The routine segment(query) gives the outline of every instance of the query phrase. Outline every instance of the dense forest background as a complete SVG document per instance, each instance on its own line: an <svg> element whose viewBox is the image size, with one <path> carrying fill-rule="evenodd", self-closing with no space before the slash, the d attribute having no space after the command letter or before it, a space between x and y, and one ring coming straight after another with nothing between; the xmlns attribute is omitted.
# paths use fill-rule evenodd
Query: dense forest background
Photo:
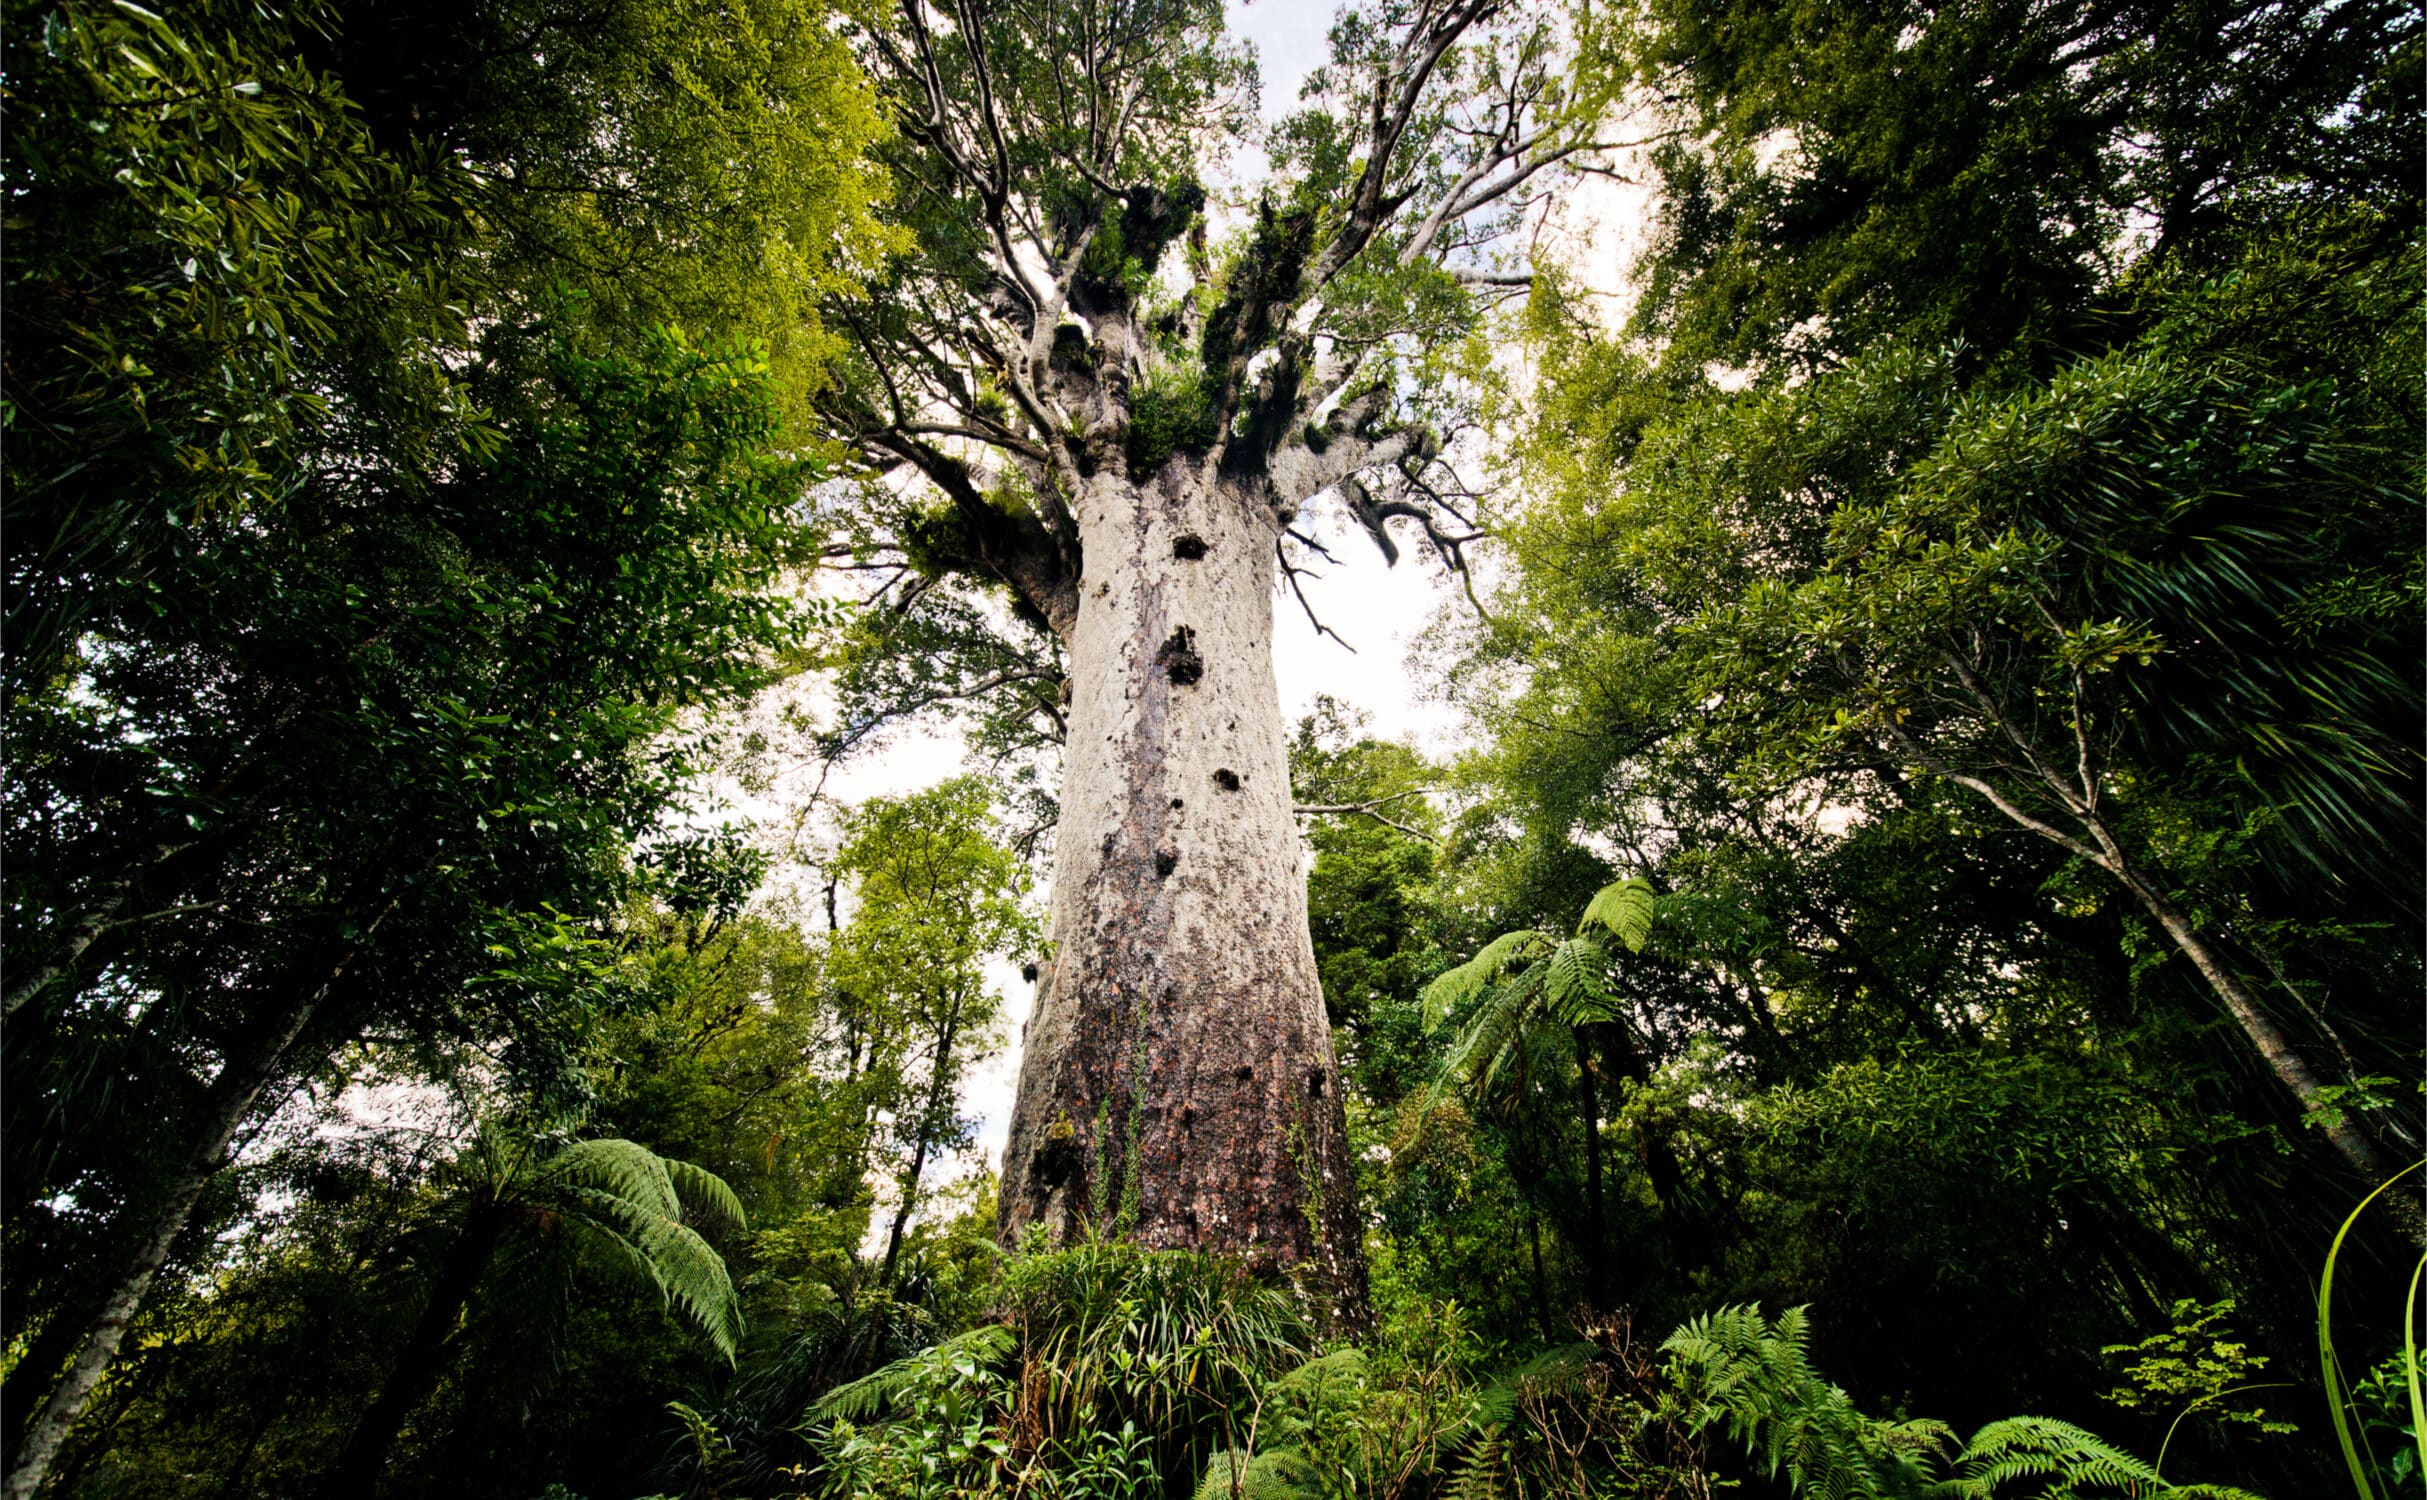
<svg viewBox="0 0 2427 1500"><path fill-rule="evenodd" d="M1666 0L1548 12L1569 109L1632 112L1653 221L1622 298L1543 258L1520 299L1424 283L1456 333L1427 364L1482 412L1475 564L1419 664L1468 721L1471 749L1444 764L1326 704L1295 736L1316 951L1349 1097L1374 1306L1360 1327L1218 1259L1128 1247L1112 1200L1086 1244L999 1246L966 1081L1012 1041L986 965L1036 957L1053 783L1053 657L979 581L944 582L913 525L880 547L822 395L849 383L851 322L922 244L916 147L868 57L892 16L813 0L9 3L6 67L4 1384L10 1496L1677 1495L1804 1493L2427 1495L2414 1412L2418 1179L2355 1208L2422 1153L2422 166L2427 33L2413 8L2370 0L1907 4ZM973 774L901 797L747 817L787 757L828 765L939 715L968 733ZM1076 6L1102 25L1218 27L1218 6ZM1341 21L1342 57L1439 7L1384 5Z"/></svg>

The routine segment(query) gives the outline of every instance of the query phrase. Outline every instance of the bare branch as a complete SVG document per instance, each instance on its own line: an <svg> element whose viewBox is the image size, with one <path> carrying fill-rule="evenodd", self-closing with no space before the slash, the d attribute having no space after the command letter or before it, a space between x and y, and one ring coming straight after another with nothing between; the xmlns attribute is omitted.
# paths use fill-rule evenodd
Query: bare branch
<svg viewBox="0 0 2427 1500"><path fill-rule="evenodd" d="M1292 564L1276 540L1276 553L1282 573L1310 623L1320 636L1328 636L1353 654L1357 654L1354 647L1323 623L1313 610L1297 579L1307 571Z"/></svg>
<svg viewBox="0 0 2427 1500"><path fill-rule="evenodd" d="M1377 809L1409 797L1425 795L1420 791L1407 791L1364 802L1329 804L1298 804L1293 806L1292 813L1302 816L1362 816L1405 835L1427 842L1439 843L1437 836L1384 815Z"/></svg>

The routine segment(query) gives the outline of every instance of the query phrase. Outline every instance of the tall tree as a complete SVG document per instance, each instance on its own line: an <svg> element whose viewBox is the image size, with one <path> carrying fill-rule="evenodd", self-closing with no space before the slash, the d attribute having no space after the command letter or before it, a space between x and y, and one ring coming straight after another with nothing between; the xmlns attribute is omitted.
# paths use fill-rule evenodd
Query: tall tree
<svg viewBox="0 0 2427 1500"><path fill-rule="evenodd" d="M1069 664L1063 704L1048 704L1064 744L1052 922L1005 1160L1000 1228L1072 1231L1115 1163L1137 1186L1124 1210L1142 1243L1234 1250L1266 1263L1310 1263L1354 1301L1363 1276L1337 1072L1313 962L1271 649L1272 606L1299 509L1335 487L1384 545L1390 519L1412 519L1454 560L1459 489L1442 455L1459 422L1451 359L1491 302L1527 280L1497 249L1551 171L1592 144L1552 62L1553 27L1494 0L1393 0L1344 11L1303 108L1267 140L1274 171L1236 244L1210 246L1202 176L1239 133L1254 75L1207 0L935 6L914 0L865 38L896 109L898 196L923 249L875 299L829 313L858 345L851 378L821 399L834 429L881 471L918 482L873 492L887 539L931 574L960 572L1005 587L1020 618L1056 637Z"/></svg>
<svg viewBox="0 0 2427 1500"><path fill-rule="evenodd" d="M892 1039L886 1066L896 1075L889 1106L901 1159L881 1275L892 1286L909 1222L920 1206L927 1171L944 1151L967 1141L968 1124L961 1112L961 1085L968 1069L997 1044L998 1000L988 988L984 963L1032 945L1037 928L1021 905L1027 882L1020 863L988 838L989 796L977 780L963 777L909 798L877 800L848 814L836 872L851 880L855 904L851 921L833 937L828 970L835 987L884 1016L883 1029Z"/></svg>

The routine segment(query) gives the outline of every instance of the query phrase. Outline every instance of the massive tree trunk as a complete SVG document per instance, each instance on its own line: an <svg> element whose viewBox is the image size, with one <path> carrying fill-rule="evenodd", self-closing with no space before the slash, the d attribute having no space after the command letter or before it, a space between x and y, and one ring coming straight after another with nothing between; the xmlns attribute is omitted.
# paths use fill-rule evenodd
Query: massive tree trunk
<svg viewBox="0 0 2427 1500"><path fill-rule="evenodd" d="M1065 750L1053 920L1003 1169L1001 1232L1100 1230L1311 1270L1352 1318L1363 1314L1363 1275L1341 1096L1314 965L1270 651L1277 545L1305 503L1334 490L1391 558L1390 521L1413 524L1452 568L1475 532L1441 445L1467 403L1436 380L1409 389L1424 353L1457 344L1529 280L1514 249L1545 172L1603 148L1585 115L1558 119L1550 19L1504 15L1500 0L1421 0L1341 57L1327 97L1339 153L1317 152L1261 197L1234 255L1213 254L1197 172L1239 128L1243 62L1201 7L1149 8L1110 26L1091 10L1040 2L942 11L909 2L865 39L896 100L898 200L923 245L870 294L828 304L855 349L850 372L816 397L834 433L884 474L916 473L928 495L894 540L904 573L956 569L1003 587L1065 646L1071 704L1039 708Z"/></svg>
<svg viewBox="0 0 2427 1500"><path fill-rule="evenodd" d="M1207 464L1174 460L1146 486L1106 477L1088 488L1078 507L1085 561L1076 620L1067 636L1072 685L1053 895L1053 952L1041 971L1004 1163L1000 1225L1007 1240L1040 1223L1057 1239L1090 1229L1129 1232L1142 1244L1226 1251L1263 1264L1316 1264L1352 1318L1363 1310L1363 1273L1341 1094L1309 934L1301 844L1295 827L1272 650L1276 528L1269 500L1218 481Z"/></svg>

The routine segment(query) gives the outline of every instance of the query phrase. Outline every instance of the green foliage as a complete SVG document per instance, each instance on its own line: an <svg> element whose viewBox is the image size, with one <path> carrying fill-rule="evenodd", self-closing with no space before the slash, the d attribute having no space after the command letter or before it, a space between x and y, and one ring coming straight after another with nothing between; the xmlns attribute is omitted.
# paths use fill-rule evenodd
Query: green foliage
<svg viewBox="0 0 2427 1500"><path fill-rule="evenodd" d="M529 1189L504 1179L481 1185L497 1199L528 1192L534 1201L546 1202L568 1228L586 1239L582 1252L627 1268L685 1314L729 1361L735 1357L742 1329L741 1305L722 1260L694 1224L716 1232L737 1233L745 1226L739 1200L721 1179L689 1162L669 1161L628 1140L588 1140L572 1143L548 1157L533 1173Z"/></svg>
<svg viewBox="0 0 2427 1500"><path fill-rule="evenodd" d="M1630 951L1640 953L1649 937L1654 913L1654 895L1651 885L1640 876L1631 876L1602 888L1587 905L1578 925L1579 936L1590 926L1598 925L1619 938Z"/></svg>
<svg viewBox="0 0 2427 1500"><path fill-rule="evenodd" d="M1172 453L1202 451L1220 437L1220 415L1210 401L1201 370L1185 367L1139 382L1133 387L1125 453L1132 477L1141 481L1151 476Z"/></svg>
<svg viewBox="0 0 2427 1500"><path fill-rule="evenodd" d="M2337 1230L2327 1250L2318 1279L2315 1303L2315 1333L2323 1384L2335 1436L2352 1484L2363 1500L2375 1500L2377 1477L2375 1451L2367 1444L2364 1419L2353 1397L2333 1331L2334 1285L2344 1246L2369 1206L2401 1180L2427 1163L2413 1163L2377 1185L2354 1206ZM2420 1276L2415 1271L2403 1306L2405 1374L2410 1386L2414 1444L2427 1426L2420 1422L2419 1367L2414 1321ZM2388 1206L2399 1212L2415 1212L2415 1204L2396 1197ZM2427 1468L2427 1450L2420 1453L2420 1464Z"/></svg>
<svg viewBox="0 0 2427 1500"><path fill-rule="evenodd" d="M2171 1306L2172 1328L2129 1345L2109 1345L2100 1352L2116 1360L2124 1384L2107 1393L2107 1399L2129 1409L2149 1405L2203 1412L2219 1422L2240 1423L2268 1432L2293 1432L2292 1424L2269 1420L2263 1407L2248 1400L2234 1402L2231 1398L2249 1391L2284 1388L2286 1383L2254 1380L2270 1361L2231 1337L2223 1322L2235 1310L2231 1298L2205 1305L2184 1298Z"/></svg>
<svg viewBox="0 0 2427 1500"><path fill-rule="evenodd" d="M964 1332L922 1351L827 1392L808 1408L809 1421L849 1420L857 1422L886 1414L889 1408L932 1384L945 1373L964 1380L976 1378L981 1370L1000 1368L1017 1347L1017 1336L1009 1326L989 1325Z"/></svg>
<svg viewBox="0 0 2427 1500"><path fill-rule="evenodd" d="M1823 1380L1807 1361L1808 1327L1801 1308L1790 1308L1772 1325L1753 1307L1730 1307L1686 1322L1660 1347L1678 1362L1680 1383L1695 1406L1696 1425L1720 1424L1730 1439L1746 1449L1766 1476L1785 1472L1794 1491L1876 1500L1917 1488L1923 1475L1918 1458L1951 1436L1941 1423L1887 1424L1861 1415L1843 1390Z"/></svg>
<svg viewBox="0 0 2427 1500"><path fill-rule="evenodd" d="M1478 738L1447 767L1321 703L1290 747L1313 858L1308 907L1356 1139L1379 1329L1325 1344L1297 1293L1232 1264L1122 1242L999 1248L989 1178L935 1181L976 1134L970 1075L1004 1040L984 965L1036 945L1025 859L1048 824L1066 668L1050 633L1010 630L979 533L1037 523L1067 496L1006 467L961 508L805 463L789 418L877 412L877 354L973 310L995 248L909 111L860 76L909 20L787 1L125 6L63 0L9 12L6 543L6 1421L20 1431L249 1037L317 995L53 1475L59 1496L303 1494L388 1418L386 1494L1240 1496L2029 1497L2326 1493L2422 1494L2418 1361L2384 1322L2417 1258L2299 1125L2352 1125L2405 1160L2417 1134L2389 1080L2417 1077L2420 545L2419 21L2391 4L1877 6L1660 0L1573 16L1576 116L1646 120L1657 225L1623 337L1545 260L1522 323L1529 380L1482 383L1505 419L1489 616L1447 618L1424 647ZM1201 244L1203 143L1245 126L1251 63L1199 2L1123 17L1141 121L1108 179L1075 171L1086 123L1027 106L1062 86L1059 9L982 7L1019 177L1092 298L1135 312L1144 376L1092 454L1141 475L1222 440L1218 360L1286 339L1256 302L1329 244L1370 139L1341 111L1300 112L1268 136L1281 180L1237 244ZM757 800L919 713L953 713L999 775L856 808L814 886L695 809L711 766ZM1346 392L1454 412L1489 354L1480 298L1388 233L1329 290L1324 336L1389 351ZM2087 778L2116 839L2252 987L2327 1082L2287 1108L2127 892L2003 815L1966 776L2036 817L2060 810L2031 758ZM1370 83L1401 11L1344 14L1317 101ZM1003 367L944 361L963 418L1026 432ZM831 672L840 715L718 716L768 681ZM822 555L892 581L863 609L803 599L795 570ZM447 1115L578 1120L563 1136L448 1135ZM2260 1395L2315 1338L2330 1401ZM1422 194L1459 170L1427 146L1393 180ZM1503 62L1454 50L1441 74L1465 98Z"/></svg>
<svg viewBox="0 0 2427 1500"><path fill-rule="evenodd" d="M2014 1417L1987 1424L1958 1448L1947 1425L1929 1419L1890 1423L1860 1414L1844 1391L1819 1377L1805 1355L1809 1332L1801 1309L1788 1309L1773 1325L1755 1307L1732 1307L1689 1321L1665 1342L1697 1426L1719 1424L1771 1477L1784 1470L1795 1493L1868 1500L1924 1495L1955 1500L1988 1500L2017 1482L2049 1500L2090 1500L2099 1496L2194 1500L2250 1500L2246 1492L2217 1485L2168 1486L2150 1465L2071 1424L2043 1417ZM1947 1478L1931 1477L1943 1465Z"/></svg>

